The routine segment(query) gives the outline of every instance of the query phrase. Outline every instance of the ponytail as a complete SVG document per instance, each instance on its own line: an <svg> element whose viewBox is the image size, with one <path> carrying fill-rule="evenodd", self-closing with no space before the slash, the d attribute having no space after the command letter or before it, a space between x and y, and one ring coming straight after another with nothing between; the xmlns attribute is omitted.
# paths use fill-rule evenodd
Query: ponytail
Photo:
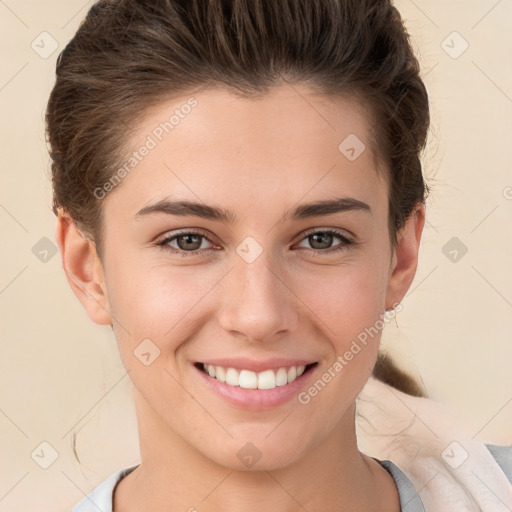
<svg viewBox="0 0 512 512"><path fill-rule="evenodd" d="M379 353L372 375L377 379L386 384L398 390L413 396L428 398L428 396L422 387L414 378L399 368L391 358L391 357L384 353Z"/></svg>

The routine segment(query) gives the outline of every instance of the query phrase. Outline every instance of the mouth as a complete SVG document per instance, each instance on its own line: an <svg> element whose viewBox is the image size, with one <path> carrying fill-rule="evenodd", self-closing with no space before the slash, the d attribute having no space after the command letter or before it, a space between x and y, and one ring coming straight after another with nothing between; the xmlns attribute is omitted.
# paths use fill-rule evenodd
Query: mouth
<svg viewBox="0 0 512 512"><path fill-rule="evenodd" d="M273 369L268 369L258 372L247 369L242 369L197 362L193 365L211 378L216 380L230 387L256 390L267 390L285 386L291 384L300 377L310 372L319 362L310 363L305 365L298 365L284 366Z"/></svg>

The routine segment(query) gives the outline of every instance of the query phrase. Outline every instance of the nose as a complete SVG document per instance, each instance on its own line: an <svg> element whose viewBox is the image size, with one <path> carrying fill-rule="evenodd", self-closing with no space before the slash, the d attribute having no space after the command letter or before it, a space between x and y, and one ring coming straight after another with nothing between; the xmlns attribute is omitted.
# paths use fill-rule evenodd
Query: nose
<svg viewBox="0 0 512 512"><path fill-rule="evenodd" d="M275 341L286 333L294 330L298 324L297 300L289 283L288 273L282 271L264 251L255 261L248 263L237 256L233 268L224 283L222 302L218 316L221 327L227 332L241 339L250 340L254 342Z"/></svg>

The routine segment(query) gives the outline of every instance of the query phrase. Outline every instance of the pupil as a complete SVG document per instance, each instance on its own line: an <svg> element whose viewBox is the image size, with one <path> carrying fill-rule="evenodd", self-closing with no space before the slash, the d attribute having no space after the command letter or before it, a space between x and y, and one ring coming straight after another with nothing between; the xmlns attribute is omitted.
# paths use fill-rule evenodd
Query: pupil
<svg viewBox="0 0 512 512"><path fill-rule="evenodd" d="M313 238L314 243L311 245L315 248L326 248L330 246L330 242L332 241L332 235L331 235L327 233L316 233L313 235L311 235ZM320 247L314 247L314 245L317 241L319 241L321 245L323 241L324 245Z"/></svg>
<svg viewBox="0 0 512 512"><path fill-rule="evenodd" d="M182 250L190 249L195 250L199 249L199 248L201 244L200 236L195 234L189 234L187 235L183 235L181 236L177 239L178 245ZM191 247L188 245L189 243L197 245L197 247ZM185 244L179 242L182 240L186 240Z"/></svg>

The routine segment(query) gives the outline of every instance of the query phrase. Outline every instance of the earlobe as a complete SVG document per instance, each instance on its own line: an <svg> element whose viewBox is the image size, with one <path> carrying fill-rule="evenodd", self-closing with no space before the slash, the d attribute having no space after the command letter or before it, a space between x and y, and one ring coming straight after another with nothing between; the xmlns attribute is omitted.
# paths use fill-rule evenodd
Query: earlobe
<svg viewBox="0 0 512 512"><path fill-rule="evenodd" d="M56 237L60 252L62 264L67 278L72 290L82 304L90 319L98 324L105 325L113 324L110 316L102 265L96 251L94 242L85 238L75 224L70 216L61 209L59 209L57 222Z"/></svg>
<svg viewBox="0 0 512 512"><path fill-rule="evenodd" d="M386 309L392 308L401 301L407 292L414 278L416 272L418 261L418 253L425 220L425 204L419 203L415 208L408 218L404 226L397 235L397 244L393 253L386 297Z"/></svg>

